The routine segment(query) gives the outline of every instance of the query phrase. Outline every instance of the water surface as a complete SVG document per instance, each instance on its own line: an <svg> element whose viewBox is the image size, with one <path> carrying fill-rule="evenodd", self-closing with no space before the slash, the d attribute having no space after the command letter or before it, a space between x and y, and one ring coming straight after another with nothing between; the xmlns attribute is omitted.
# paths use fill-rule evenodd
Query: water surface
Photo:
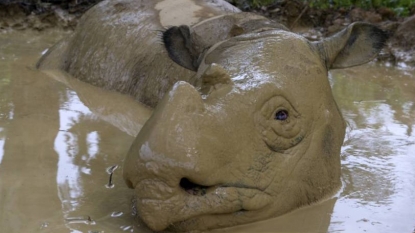
<svg viewBox="0 0 415 233"><path fill-rule="evenodd" d="M126 96L97 88L56 72L42 73L32 68L42 52L66 34L61 32L51 32L40 34L32 32L14 32L0 35L0 232L18 233L25 232L150 232L134 220L133 199L132 191L125 187L121 177L122 161L134 137L152 112ZM321 203L295 211L284 216L255 223L216 231L219 232L392 232L415 233L415 71L370 64L364 66L331 72L331 80L335 97L349 126L341 155L343 187L335 197Z"/></svg>

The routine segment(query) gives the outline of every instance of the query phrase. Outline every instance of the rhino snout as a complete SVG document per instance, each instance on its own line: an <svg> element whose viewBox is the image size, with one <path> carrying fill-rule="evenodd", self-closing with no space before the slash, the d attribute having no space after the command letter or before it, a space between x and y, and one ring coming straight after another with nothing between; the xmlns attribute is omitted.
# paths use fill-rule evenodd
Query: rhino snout
<svg viewBox="0 0 415 233"><path fill-rule="evenodd" d="M218 186L208 186L198 185L183 178L178 186L176 186L166 199L153 197L160 196L160 191L165 191L165 184L162 182L152 181L150 187L154 186L156 194L151 197L147 198L141 195L151 195L149 188L148 182L144 182L135 188L137 199L137 208L139 215L150 228L157 231L169 228L178 230L182 230L183 227L187 228L196 222L198 218L202 218L206 216L223 215L231 215L248 211L254 211L263 208L271 203L271 197L258 189Z"/></svg>
<svg viewBox="0 0 415 233"><path fill-rule="evenodd" d="M217 175L224 172L223 164L230 164L232 157L218 156L218 151L224 151L230 147L225 143L219 143L217 134L225 134L218 123L214 122L215 116L207 109L198 91L188 83L178 82L163 99L156 108L152 116L145 124L131 147L124 165L124 178L131 188L135 189L137 210L140 217L152 230L162 230L169 227L181 230L184 225L203 220L196 220L207 216L226 215L232 215L236 213L257 210L265 207L271 203L271 197L259 188L230 176Z"/></svg>
<svg viewBox="0 0 415 233"><path fill-rule="evenodd" d="M201 154L196 151L188 151L184 154L179 145L173 150L169 150L168 138L154 141L151 135L139 145L141 149L137 152L130 152L129 157L134 155L135 159L136 173L129 174L126 178L133 181L132 185L135 190L137 213L151 229L158 231L168 228L182 229L203 216L226 215L231 215L238 212L253 211L264 208L272 202L271 197L258 188L232 184L216 180L211 176L220 166L212 162L215 165L200 163L210 155ZM154 128L151 132L159 132L162 128ZM171 137L178 138L177 134Z"/></svg>

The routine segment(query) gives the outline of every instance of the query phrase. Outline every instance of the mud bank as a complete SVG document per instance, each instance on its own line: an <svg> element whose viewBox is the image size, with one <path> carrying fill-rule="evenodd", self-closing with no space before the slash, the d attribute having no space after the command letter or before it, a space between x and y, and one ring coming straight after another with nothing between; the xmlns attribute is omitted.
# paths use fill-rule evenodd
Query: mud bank
<svg viewBox="0 0 415 233"><path fill-rule="evenodd" d="M0 0L0 32L12 30L19 30L32 29L41 31L46 29L57 28L67 30L73 30L82 14L101 0L59 0L53 1L41 0L37 1L29 0Z"/></svg>
<svg viewBox="0 0 415 233"><path fill-rule="evenodd" d="M363 21L379 25L380 27L389 32L390 38L385 48L381 53L377 60L383 62L387 65L406 67L415 67L415 7L411 11L411 17L404 18L398 16L390 9L383 7L377 9L365 10L358 8L321 9L311 8L306 5L301 1L295 0L291 1L278 1L274 4L264 7L253 9L245 6L241 3L237 4L242 10L256 12L283 23L293 30L301 34L311 40L318 40L339 31L351 23L358 21ZM46 1L0 0L0 32L31 29L40 31L55 28L66 30L74 30L82 14L101 0L69 0L53 1L53 4ZM238 3L238 1L228 1L232 3Z"/></svg>
<svg viewBox="0 0 415 233"><path fill-rule="evenodd" d="M333 9L335 8L322 9L312 8L300 1L296 0L289 1L281 0L267 7L263 7L255 9L246 8L245 10L253 11L285 24L294 31L296 31L311 40L318 40L331 35L341 30L353 22L362 21L377 25L389 33L390 37L385 48L378 57L377 60L383 62L388 65L393 65L403 67L415 67L415 6L410 10L410 17L399 17L395 12L388 8L382 7L376 9L366 10L357 7Z"/></svg>

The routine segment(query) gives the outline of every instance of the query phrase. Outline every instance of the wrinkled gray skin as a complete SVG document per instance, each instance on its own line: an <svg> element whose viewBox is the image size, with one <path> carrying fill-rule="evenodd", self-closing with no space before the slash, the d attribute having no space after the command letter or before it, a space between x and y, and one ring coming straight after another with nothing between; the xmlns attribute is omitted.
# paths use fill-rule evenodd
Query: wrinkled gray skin
<svg viewBox="0 0 415 233"><path fill-rule="evenodd" d="M311 42L289 31L283 26L257 15L240 12L223 1L182 0L134 1L111 0L100 3L85 14L75 33L51 48L38 64L39 69L61 69L84 81L106 88L129 94L141 102L156 109L142 129L131 147L124 164L124 177L129 187L135 189L138 215L150 228L157 231L166 229L179 231L202 230L237 225L281 215L299 207L321 200L333 194L340 187L340 160L339 155L345 132L345 123L333 98L327 76L328 69L355 66L369 61L377 55L387 36L374 26L360 23L353 24L338 34L319 42Z"/></svg>

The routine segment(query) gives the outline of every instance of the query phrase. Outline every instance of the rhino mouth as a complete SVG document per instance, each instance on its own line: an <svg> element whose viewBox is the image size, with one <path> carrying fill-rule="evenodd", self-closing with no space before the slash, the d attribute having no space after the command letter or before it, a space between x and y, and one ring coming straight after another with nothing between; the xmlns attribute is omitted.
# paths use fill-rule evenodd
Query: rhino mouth
<svg viewBox="0 0 415 233"><path fill-rule="evenodd" d="M194 183L187 178L182 178L179 184L182 189L189 194L197 196L202 196L206 195L207 190L212 186L207 186L201 185Z"/></svg>
<svg viewBox="0 0 415 233"><path fill-rule="evenodd" d="M175 226L183 230L194 223L206 218L222 215L230 215L235 216L243 213L261 209L267 206L271 203L271 199L270 195L259 189L254 187L241 187L238 185L218 185L208 186L197 184L186 178L182 178L179 183L179 188L168 187L163 181L157 180L151 180L151 186L149 181L142 181L135 187L136 193L136 207L138 212L138 216L153 230L159 231Z"/></svg>

